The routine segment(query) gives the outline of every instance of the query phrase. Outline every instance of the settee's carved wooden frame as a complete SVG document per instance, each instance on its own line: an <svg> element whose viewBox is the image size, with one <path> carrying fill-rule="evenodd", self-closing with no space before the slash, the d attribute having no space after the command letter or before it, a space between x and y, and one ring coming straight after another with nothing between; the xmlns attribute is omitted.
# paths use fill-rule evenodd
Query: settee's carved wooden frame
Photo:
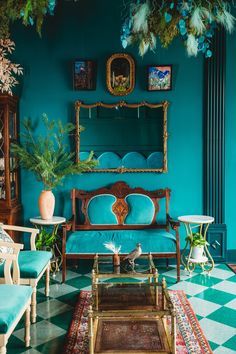
<svg viewBox="0 0 236 354"><path fill-rule="evenodd" d="M72 207L72 218L66 223L62 225L63 229L62 249L63 261L63 272L62 277L64 282L66 277L66 259L90 258L94 255L82 254L66 254L66 245L67 231L90 230L129 230L152 229L154 228L169 231L170 227L175 231L176 237L176 253L158 253L156 254L152 253L152 255L160 258L176 258L177 262L177 281L180 281L180 254L179 233L178 228L180 224L178 221L174 221L169 215L169 211L170 189L166 188L153 191L148 191L140 187L134 188L129 187L127 183L123 182L117 182L109 188L102 188L92 191L87 191L74 189L71 191ZM138 194L142 194L147 196L152 200L155 207L155 211L153 219L150 225L127 225L123 223L129 211L128 205L125 200L126 196L133 193ZM104 194L114 195L116 199L112 209L116 216L119 224L111 225L92 225L89 220L87 212L87 207L90 200L95 196ZM166 202L166 224L159 224L156 222L156 218L159 211L159 202L161 198L165 198ZM79 223L78 217L79 213L77 210L77 203L78 199L82 202L81 209L85 219L84 223Z"/></svg>

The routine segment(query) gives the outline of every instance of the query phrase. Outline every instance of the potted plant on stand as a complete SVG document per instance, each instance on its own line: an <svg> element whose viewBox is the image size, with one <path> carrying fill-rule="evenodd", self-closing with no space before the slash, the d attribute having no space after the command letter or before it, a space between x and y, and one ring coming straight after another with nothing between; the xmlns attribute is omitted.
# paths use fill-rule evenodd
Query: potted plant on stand
<svg viewBox="0 0 236 354"><path fill-rule="evenodd" d="M21 134L22 139L21 143L13 143L11 146L12 153L18 158L18 162L21 167L34 173L38 181L42 182L44 187L39 197L39 210L42 219L47 220L51 219L54 212L55 202L55 198L52 190L60 184L61 184L65 176L80 173L90 169L98 163L92 159L93 153L91 152L88 159L77 163L74 162L74 153L69 151L65 139L75 130L75 126L71 122L64 125L60 122L62 121L49 120L46 114L43 114L43 121L45 128L44 130L45 134L37 135L34 134L34 130L30 119L24 120L23 124L25 132Z"/></svg>
<svg viewBox="0 0 236 354"><path fill-rule="evenodd" d="M190 242L190 246L192 250L191 254L191 258L195 259L195 260L200 262L202 260L204 251L204 247L209 245L209 244L203 236L199 233L193 233L193 234L188 236L185 240Z"/></svg>

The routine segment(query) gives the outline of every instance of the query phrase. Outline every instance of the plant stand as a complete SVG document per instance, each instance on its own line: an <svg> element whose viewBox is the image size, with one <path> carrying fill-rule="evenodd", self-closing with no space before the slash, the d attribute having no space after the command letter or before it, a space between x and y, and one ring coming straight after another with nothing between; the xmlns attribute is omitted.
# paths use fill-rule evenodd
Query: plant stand
<svg viewBox="0 0 236 354"><path fill-rule="evenodd" d="M53 234L57 234L59 226L65 222L67 220L63 217L59 217L55 216L48 220L41 219L41 217L30 218L30 221L35 227L40 229L41 232L44 228L50 228L52 229L51 233ZM51 264L50 270L53 274L54 277L58 271L59 271L62 263L62 254L60 248L59 248L57 243L55 243L52 248L50 248L51 253L52 251L52 257L50 262Z"/></svg>
<svg viewBox="0 0 236 354"><path fill-rule="evenodd" d="M185 268L189 273L190 277L197 264L201 267L203 272L204 270L209 276L214 267L214 262L212 257L208 249L207 245L204 246L203 257L196 259L192 257L192 253L193 247L191 244L190 240L187 239L186 244L183 251L181 255L181 261ZM214 218L210 216L198 215L187 215L178 217L178 220L184 224L187 236L193 237L193 229L197 229L197 232L201 234L204 238L206 240L207 231L210 224L214 222ZM188 244L190 248L188 250Z"/></svg>

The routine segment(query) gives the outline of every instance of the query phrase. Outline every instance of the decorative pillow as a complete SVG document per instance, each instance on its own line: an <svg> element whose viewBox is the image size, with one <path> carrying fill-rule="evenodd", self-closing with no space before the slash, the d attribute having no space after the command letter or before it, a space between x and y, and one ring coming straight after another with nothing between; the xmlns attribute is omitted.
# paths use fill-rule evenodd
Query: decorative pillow
<svg viewBox="0 0 236 354"><path fill-rule="evenodd" d="M109 194L102 194L92 197L88 204L87 208L87 212L89 220L92 225L116 225L118 224L116 216L112 210L112 207L116 200L116 196Z"/></svg>
<svg viewBox="0 0 236 354"><path fill-rule="evenodd" d="M0 224L0 242L10 242L14 243L14 242L10 236L4 231ZM0 249L0 265L4 263L5 260L3 259L1 259L1 253L13 253L13 249L8 247L1 246Z"/></svg>
<svg viewBox="0 0 236 354"><path fill-rule="evenodd" d="M155 207L153 202L151 198L143 194L129 194L125 199L129 207L129 212L126 218L125 219L124 224L129 225L150 225L154 217L155 213Z"/></svg>

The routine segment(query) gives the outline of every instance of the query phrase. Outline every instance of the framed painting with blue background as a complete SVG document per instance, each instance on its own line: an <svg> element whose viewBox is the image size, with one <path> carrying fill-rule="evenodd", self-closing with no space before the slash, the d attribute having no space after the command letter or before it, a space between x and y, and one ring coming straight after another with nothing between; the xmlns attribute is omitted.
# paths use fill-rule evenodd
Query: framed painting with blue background
<svg viewBox="0 0 236 354"><path fill-rule="evenodd" d="M172 65L149 65L148 68L148 81L147 90L150 91L167 91L172 89Z"/></svg>
<svg viewBox="0 0 236 354"><path fill-rule="evenodd" d="M76 59L73 64L73 84L74 90L95 90L96 88L97 62L92 60Z"/></svg>

